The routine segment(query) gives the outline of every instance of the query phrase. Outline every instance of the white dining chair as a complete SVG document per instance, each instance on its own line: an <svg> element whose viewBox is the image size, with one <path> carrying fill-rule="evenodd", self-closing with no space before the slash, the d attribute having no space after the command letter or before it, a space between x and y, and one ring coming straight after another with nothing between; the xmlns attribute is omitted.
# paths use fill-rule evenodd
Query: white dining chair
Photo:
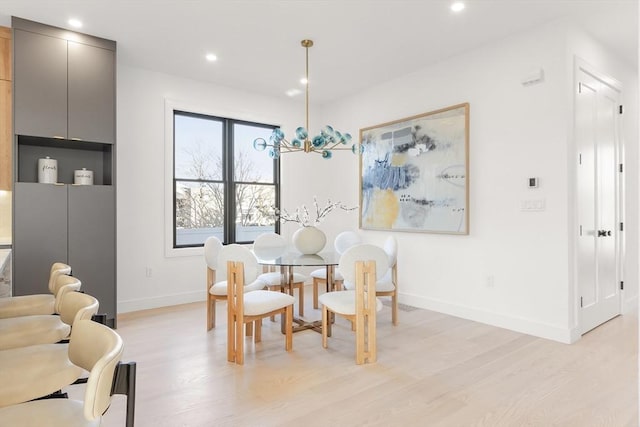
<svg viewBox="0 0 640 427"><path fill-rule="evenodd" d="M345 231L338 234L334 240L334 250L340 255L354 245L362 243L362 240L359 234L354 231ZM320 285L326 287L327 277L326 268L320 268L311 272L313 292L313 308L318 310L318 298ZM341 289L343 281L343 278L338 268L334 269L334 278L333 280L337 290Z"/></svg>
<svg viewBox="0 0 640 427"><path fill-rule="evenodd" d="M228 361L241 365L244 363L244 339L243 328L253 329L255 343L261 342L261 335L262 319L280 314L285 316L284 330L285 334L285 351L292 351L293 309L295 301L294 297L285 293L266 290L255 290L251 292L243 292L246 282L254 279L257 268L257 261L254 254L245 247L238 245L229 245L222 248L219 256L227 262L226 270L227 280L227 310L228 314L227 331L227 355Z"/></svg>
<svg viewBox="0 0 640 427"><path fill-rule="evenodd" d="M206 280L207 302L206 317L207 315L207 331L208 331L215 327L216 315L216 301L220 299L222 300L226 300L226 288L222 289L222 285L215 289L213 288L216 282L216 276L217 260L219 252L223 245L221 241L216 236L210 236L205 240L204 247L204 257L206 265Z"/></svg>
<svg viewBox="0 0 640 427"><path fill-rule="evenodd" d="M386 253L378 246L367 244L361 244L349 248L340 258L339 267L345 280L355 284L355 290L349 290L328 292L320 295L319 301L322 306L322 344L324 348L328 348L328 337L332 334L330 316L333 313L350 320L356 336L356 364L373 363L377 361L376 330L376 312L382 308L382 304L375 295L375 284L378 277L384 275L388 267L388 258Z"/></svg>
<svg viewBox="0 0 640 427"><path fill-rule="evenodd" d="M384 275L380 276L376 284L376 295L379 297L391 297L392 324L397 326L398 318L398 289L397 268L398 246L397 239L392 234L386 238L383 247L383 249L387 255L389 262L389 267ZM347 280L345 280L343 284L345 289L355 289L355 284Z"/></svg>
<svg viewBox="0 0 640 427"><path fill-rule="evenodd" d="M216 302L219 300L227 300L227 294L226 265L226 259L219 259L219 254L223 247L222 243L216 236L211 236L205 240L204 249L204 256L207 268L206 280L207 298L207 331L215 328L216 312ZM254 279L246 283L245 292L262 289L266 288L266 283L255 276L250 276ZM257 274L257 263L256 265L256 276Z"/></svg>
<svg viewBox="0 0 640 427"><path fill-rule="evenodd" d="M263 273L258 276L259 279L267 283L267 287L271 290L288 291L288 285L282 281L291 281L292 288L298 290L298 312L300 316L304 316L304 284L308 277L295 271L292 278L288 277L283 278L281 272L275 271L273 266L263 266ZM267 259L273 259L277 258L285 252L287 247L287 242L281 235L274 233L263 233L256 237L253 247L254 251L260 258Z"/></svg>

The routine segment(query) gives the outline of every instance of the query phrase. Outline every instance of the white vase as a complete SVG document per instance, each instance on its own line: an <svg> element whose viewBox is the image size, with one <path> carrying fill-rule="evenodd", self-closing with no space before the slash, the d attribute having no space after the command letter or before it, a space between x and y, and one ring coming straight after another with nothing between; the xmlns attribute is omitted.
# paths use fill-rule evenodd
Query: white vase
<svg viewBox="0 0 640 427"><path fill-rule="evenodd" d="M307 227L302 227L295 231L292 237L292 241L295 248L301 253L306 255L319 253L323 249L326 243L326 234L314 226L305 226Z"/></svg>

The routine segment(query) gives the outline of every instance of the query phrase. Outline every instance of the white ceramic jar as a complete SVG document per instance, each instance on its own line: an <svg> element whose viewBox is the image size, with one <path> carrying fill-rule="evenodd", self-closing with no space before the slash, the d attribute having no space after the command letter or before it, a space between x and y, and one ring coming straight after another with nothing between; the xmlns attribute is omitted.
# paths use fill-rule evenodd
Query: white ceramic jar
<svg viewBox="0 0 640 427"><path fill-rule="evenodd" d="M93 185L93 171L83 168L80 170L74 170L74 185Z"/></svg>
<svg viewBox="0 0 640 427"><path fill-rule="evenodd" d="M38 159L38 182L41 183L53 184L57 183L57 160L51 158L47 156L46 158L42 158Z"/></svg>

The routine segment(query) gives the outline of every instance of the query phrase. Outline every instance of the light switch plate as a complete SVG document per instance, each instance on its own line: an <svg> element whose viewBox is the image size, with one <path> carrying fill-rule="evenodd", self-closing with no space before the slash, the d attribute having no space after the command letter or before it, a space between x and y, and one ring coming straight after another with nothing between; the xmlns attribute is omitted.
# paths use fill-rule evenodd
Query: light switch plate
<svg viewBox="0 0 640 427"><path fill-rule="evenodd" d="M527 211L531 212L540 211L544 211L546 208L546 203L545 199L529 199L527 200L522 200L520 205L521 211Z"/></svg>

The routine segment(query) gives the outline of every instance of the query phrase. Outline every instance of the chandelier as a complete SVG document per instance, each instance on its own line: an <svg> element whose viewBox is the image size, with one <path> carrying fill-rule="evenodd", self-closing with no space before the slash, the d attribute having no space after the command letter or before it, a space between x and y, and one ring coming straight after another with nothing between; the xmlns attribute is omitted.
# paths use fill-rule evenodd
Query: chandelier
<svg viewBox="0 0 640 427"><path fill-rule="evenodd" d="M306 39L301 41L301 45L305 48L306 54L306 71L305 76L306 98L306 118L305 127L298 127L295 131L295 139L287 140L283 131L279 128L274 129L270 137L268 142L263 138L256 138L253 143L254 148L259 151L263 151L269 146L268 154L271 158L276 159L280 157L281 153L302 151L306 153L319 153L324 158L329 160L332 156L332 151L339 150L350 150L354 153L360 153L361 149L359 145L354 144L350 147L346 146L351 142L352 138L349 133L342 133L328 125L322 128L319 134L309 139L309 48L313 46L313 41Z"/></svg>

